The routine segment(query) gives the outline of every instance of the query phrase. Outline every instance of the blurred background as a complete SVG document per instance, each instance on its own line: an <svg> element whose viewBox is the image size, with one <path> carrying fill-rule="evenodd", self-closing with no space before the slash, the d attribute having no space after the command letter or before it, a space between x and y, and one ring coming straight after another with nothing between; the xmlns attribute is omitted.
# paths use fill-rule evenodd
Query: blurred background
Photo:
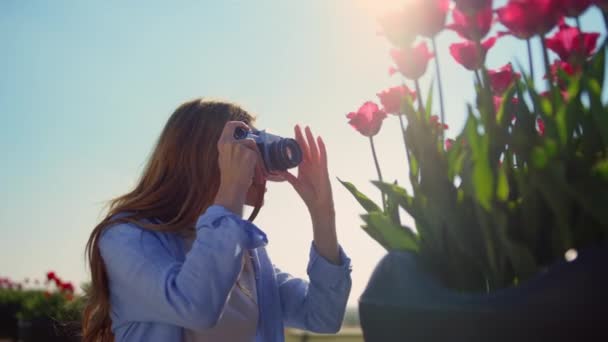
<svg viewBox="0 0 608 342"><path fill-rule="evenodd" d="M308 125L327 142L336 209L339 241L353 261L353 285L349 305L352 315L371 272L385 251L361 230L360 207L335 178L351 181L379 202L380 196L368 180L376 178L368 140L349 127L345 115L368 100L377 101L376 92L401 83L399 76L389 77L389 45L378 33L376 18L400 1L358 0L270 1L103 1L94 2L1 0L0 5L0 231L0 277L40 279L51 270L78 285L89 278L84 261L84 247L90 232L101 217L106 201L129 190L136 181L167 118L180 103L199 96L236 102L259 117L256 126L284 136L292 136L294 124ZM269 236L268 250L275 264L296 276L305 277L312 232L308 211L288 183L269 185L265 206L255 221ZM448 52L448 43L460 40L453 31L440 34L438 56L444 81L448 138L461 130L466 102L473 99L472 74L454 62ZM397 118L390 116L376 142L384 179L406 183L406 162ZM509 60L526 61L524 44L510 37L500 39L488 57L489 68L498 68ZM602 30L601 16L595 9L588 11L582 24L585 30ZM426 93L433 72L421 84ZM540 71L541 59L535 61Z"/></svg>

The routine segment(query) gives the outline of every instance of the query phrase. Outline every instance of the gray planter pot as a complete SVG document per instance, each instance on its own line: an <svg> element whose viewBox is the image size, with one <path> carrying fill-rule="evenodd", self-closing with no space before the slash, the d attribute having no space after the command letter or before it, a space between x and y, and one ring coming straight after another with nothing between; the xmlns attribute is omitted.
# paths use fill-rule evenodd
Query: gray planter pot
<svg viewBox="0 0 608 342"><path fill-rule="evenodd" d="M608 341L608 249L598 248L579 252L578 258L572 262L559 262L541 274L517 287L498 290L487 294L473 294L457 292L443 287L422 268L415 255L403 252L389 252L377 266L359 303L361 323L366 341L426 341L576 341L583 340Z"/></svg>

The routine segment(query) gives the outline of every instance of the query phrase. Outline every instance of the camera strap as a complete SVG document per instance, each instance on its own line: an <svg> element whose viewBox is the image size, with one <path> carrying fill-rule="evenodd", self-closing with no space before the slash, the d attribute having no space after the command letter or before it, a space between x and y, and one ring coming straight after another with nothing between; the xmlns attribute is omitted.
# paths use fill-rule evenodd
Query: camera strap
<svg viewBox="0 0 608 342"><path fill-rule="evenodd" d="M264 191L263 190L261 191L257 191L257 196L254 208L254 209L247 220L253 223L254 220L257 216L263 204L264 195Z"/></svg>

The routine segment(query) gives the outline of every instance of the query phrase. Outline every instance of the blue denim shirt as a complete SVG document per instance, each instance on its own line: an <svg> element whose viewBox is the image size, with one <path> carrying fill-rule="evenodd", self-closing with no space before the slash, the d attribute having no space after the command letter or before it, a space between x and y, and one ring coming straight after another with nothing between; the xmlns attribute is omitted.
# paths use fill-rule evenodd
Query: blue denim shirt
<svg viewBox="0 0 608 342"><path fill-rule="evenodd" d="M213 327L219 319L230 292L238 276L244 251L250 249L252 253L258 296L259 318L256 336L256 342L273 342L284 341L284 325L321 333L335 333L340 329L351 287L350 261L340 246L341 265L333 265L317 253L313 243L310 248L310 257L307 269L309 280L300 279L278 269L272 264L264 247L267 243L266 234L253 224L237 216L223 207L214 205L199 217L196 226L196 237L189 252L184 241L178 234L149 231L132 224L122 223L105 230L100 239L99 246L108 273L110 296L112 327L116 341L182 341L183 328L199 331Z"/></svg>

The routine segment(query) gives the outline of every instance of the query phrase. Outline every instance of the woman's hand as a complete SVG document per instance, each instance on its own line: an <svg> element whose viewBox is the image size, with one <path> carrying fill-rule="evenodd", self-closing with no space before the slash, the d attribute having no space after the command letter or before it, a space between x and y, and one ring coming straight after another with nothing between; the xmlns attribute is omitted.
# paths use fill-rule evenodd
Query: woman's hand
<svg viewBox="0 0 608 342"><path fill-rule="evenodd" d="M252 183L259 157L259 152L254 139L244 139L238 140L234 138L234 132L237 127L241 127L249 131L249 127L245 123L238 121L229 121L225 126L217 144L218 152L218 163L220 171L220 185L213 204L221 205L242 217L243 208L248 190Z"/></svg>
<svg viewBox="0 0 608 342"><path fill-rule="evenodd" d="M300 127L296 125L294 129L296 139L303 152L303 160L299 166L297 177L286 171L278 174L292 185L308 207L312 219L315 244L319 253L327 259L337 264L339 259L338 252L338 247L335 228L335 211L331 186L329 178L326 147L321 137L315 139L309 127L305 128L306 140Z"/></svg>

